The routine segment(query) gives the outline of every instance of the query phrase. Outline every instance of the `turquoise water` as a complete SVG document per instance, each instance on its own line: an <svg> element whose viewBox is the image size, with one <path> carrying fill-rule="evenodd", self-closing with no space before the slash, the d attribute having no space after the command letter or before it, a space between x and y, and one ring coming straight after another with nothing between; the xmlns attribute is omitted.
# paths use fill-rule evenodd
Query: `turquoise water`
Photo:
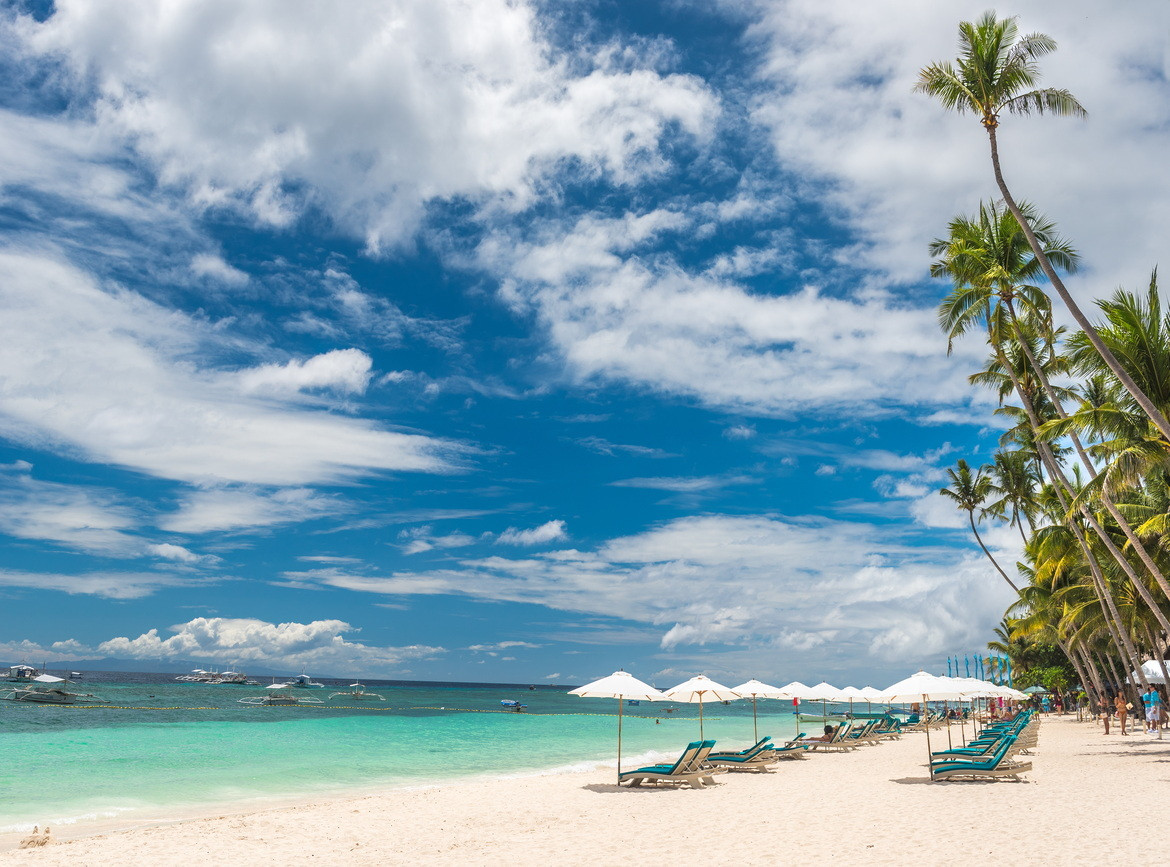
<svg viewBox="0 0 1170 867"><path fill-rule="evenodd" d="M498 776L615 762L617 701L579 698L558 690L495 687L367 684L367 689L385 696L386 702L358 703L344 698L316 706L256 707L239 704L237 698L262 694L263 688L139 682L112 683L88 680L71 687L76 692L94 692L106 700L102 706L51 706L0 701L0 748L6 760L0 766L0 831L22 830L36 823L56 825L245 803L252 799L314 796L355 789L419 785L474 776ZM623 766L677 753L699 733L697 705L642 704L624 709ZM733 749L754 742L750 701L705 708L704 734ZM760 702L760 732L778 739L792 735L796 725L789 703ZM517 698L529 706L525 713L502 712L499 700ZM297 690L298 695L324 699L342 686L328 684L326 689Z"/></svg>

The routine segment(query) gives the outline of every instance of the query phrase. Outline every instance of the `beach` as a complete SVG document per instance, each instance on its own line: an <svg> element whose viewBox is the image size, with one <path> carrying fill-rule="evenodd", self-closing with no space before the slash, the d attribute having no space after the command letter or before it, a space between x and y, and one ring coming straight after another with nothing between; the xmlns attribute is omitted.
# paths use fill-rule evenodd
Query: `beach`
<svg viewBox="0 0 1170 867"><path fill-rule="evenodd" d="M1096 723L1052 716L1043 719L1033 770L1021 781L928 783L924 767L926 739L922 733L844 754L811 755L804 761L786 761L767 774L724 774L705 790L618 790L610 767L548 775L458 782L431 788L329 798L293 806L236 814L222 812L95 835L76 825L42 849L12 850L21 834L0 837L0 863L54 865L222 863L475 864L694 859L744 863L838 859L867 864L907 864L920 857L1003 860L1027 855L1051 864L1082 864L1107 852L1112 859L1142 858L1160 817L1170 743L1143 735L1104 735ZM945 746L946 732L931 734L934 747Z"/></svg>

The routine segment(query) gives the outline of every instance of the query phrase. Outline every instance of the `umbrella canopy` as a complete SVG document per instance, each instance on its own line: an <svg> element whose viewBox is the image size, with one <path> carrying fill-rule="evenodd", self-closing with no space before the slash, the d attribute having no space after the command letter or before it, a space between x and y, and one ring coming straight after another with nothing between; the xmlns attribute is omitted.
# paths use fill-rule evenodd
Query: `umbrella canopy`
<svg viewBox="0 0 1170 867"><path fill-rule="evenodd" d="M898 702L931 701L946 701L959 700L967 696L961 679L932 675L920 669L918 672L893 684L884 690L886 700ZM933 767L931 763L930 729L928 724L925 728L926 735L928 758L927 768L933 781ZM968 691L972 687L965 685Z"/></svg>
<svg viewBox="0 0 1170 867"><path fill-rule="evenodd" d="M886 698L884 692L868 685L859 690L863 695L864 699L868 702L884 703L890 700Z"/></svg>
<svg viewBox="0 0 1170 867"><path fill-rule="evenodd" d="M714 681L703 675L698 675L665 691L662 694L669 699L687 703L698 703L700 710L700 739L703 739L703 703L707 700L726 701L738 699L743 697L733 690Z"/></svg>
<svg viewBox="0 0 1170 867"><path fill-rule="evenodd" d="M1165 679L1162 673L1162 669L1157 660L1150 660L1143 663L1141 667L1143 674L1144 672L1146 682L1156 685L1165 685ZM1137 671L1131 673L1131 680L1138 683L1141 679ZM1170 671L1170 660L1164 660L1165 667Z"/></svg>
<svg viewBox="0 0 1170 867"><path fill-rule="evenodd" d="M646 700L666 700L666 696L655 688L641 681L622 669L608 676L573 690L569 694L585 697L619 699L617 761L618 780L620 785L621 773L621 754L623 707L623 699Z"/></svg>
<svg viewBox="0 0 1170 867"><path fill-rule="evenodd" d="M938 701L957 700L965 696L964 685L961 679L933 675L921 670L914 674L888 687L882 691L887 701L902 702L920 701L924 698Z"/></svg>
<svg viewBox="0 0 1170 867"><path fill-rule="evenodd" d="M1027 695L1036 695L1049 694L1048 690L1041 686L1040 685L1029 687L1022 691Z"/></svg>
<svg viewBox="0 0 1170 867"><path fill-rule="evenodd" d="M645 700L665 700L666 696L661 692L624 671L619 671L581 687L570 691L569 694L584 697Z"/></svg>
<svg viewBox="0 0 1170 867"><path fill-rule="evenodd" d="M780 699L792 697L780 688L768 685L753 679L731 689L741 697L750 697Z"/></svg>
<svg viewBox="0 0 1170 867"><path fill-rule="evenodd" d="M745 697L751 697L753 705L753 726L754 736L757 742L759 741L757 718L757 698L768 698L779 699L791 697L787 695L779 688L767 685L757 680L753 679L733 688L733 692Z"/></svg>

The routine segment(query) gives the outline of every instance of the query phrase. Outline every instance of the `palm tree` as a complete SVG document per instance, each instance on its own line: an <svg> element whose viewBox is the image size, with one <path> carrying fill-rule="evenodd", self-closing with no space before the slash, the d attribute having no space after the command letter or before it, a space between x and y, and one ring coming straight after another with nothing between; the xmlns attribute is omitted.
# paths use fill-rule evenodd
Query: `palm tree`
<svg viewBox="0 0 1170 867"><path fill-rule="evenodd" d="M986 513L1002 520L1007 520L1008 524L1017 528L1025 545L1028 539L1023 526L1026 521L1030 530L1035 530L1032 515L1035 509L1034 493L1041 480L1030 454L1022 450L996 452L993 464L989 467L990 483L989 493L998 497L985 508Z"/></svg>
<svg viewBox="0 0 1170 867"><path fill-rule="evenodd" d="M959 459L956 468L946 470L953 487L942 487L938 493L953 500L958 508L968 514L971 529L980 548L1004 580L1018 593L1019 588L1001 567L984 543L979 533L974 517L975 510L982 510L982 506L991 492L991 480L984 476L982 468L972 473L970 465L963 459Z"/></svg>
<svg viewBox="0 0 1170 867"><path fill-rule="evenodd" d="M922 69L915 89L938 99L946 109L976 114L988 135L994 176L1005 203L1019 224L1042 270L1105 363L1163 435L1170 441L1170 422L1138 386L1097 334L1092 325L1071 296L1045 253L1028 217L1016 202L1002 176L996 134L1001 113L1026 115L1049 113L1065 116L1085 117L1088 112L1067 89L1034 88L1040 77L1038 60L1056 50L1056 43L1048 35L1037 33L1020 37L1015 18L998 19L990 10L975 22L961 22L959 26L960 53L955 62L943 61L932 63Z"/></svg>

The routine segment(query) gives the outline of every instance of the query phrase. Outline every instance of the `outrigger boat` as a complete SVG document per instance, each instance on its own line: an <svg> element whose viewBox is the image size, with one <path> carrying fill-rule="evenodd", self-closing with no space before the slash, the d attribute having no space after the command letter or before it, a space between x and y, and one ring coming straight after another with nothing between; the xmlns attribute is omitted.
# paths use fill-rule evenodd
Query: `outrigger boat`
<svg viewBox="0 0 1170 867"><path fill-rule="evenodd" d="M67 691L62 685L69 683L66 679L46 674L41 674L32 679L31 683L39 685L13 688L7 694L0 697L9 701L64 705L101 702L105 700L91 694L80 694Z"/></svg>
<svg viewBox="0 0 1170 867"><path fill-rule="evenodd" d="M274 683L265 687L270 692L264 695L244 697L238 700L239 703L255 706L287 706L303 704L323 704L322 699L295 696L290 690L295 684L287 683Z"/></svg>
<svg viewBox="0 0 1170 867"><path fill-rule="evenodd" d="M364 685L358 682L350 684L351 692L337 692L330 695L329 700L341 696L354 700L366 700L373 699L381 701L385 701L384 697L378 694L365 691Z"/></svg>
<svg viewBox="0 0 1170 867"><path fill-rule="evenodd" d="M10 666L5 679L9 682L27 683L32 681L41 673L35 667L22 663L22 664Z"/></svg>
<svg viewBox="0 0 1170 867"><path fill-rule="evenodd" d="M221 672L196 669L189 674L177 676L175 681L208 685L260 685L256 680L250 680L243 672L227 671Z"/></svg>

